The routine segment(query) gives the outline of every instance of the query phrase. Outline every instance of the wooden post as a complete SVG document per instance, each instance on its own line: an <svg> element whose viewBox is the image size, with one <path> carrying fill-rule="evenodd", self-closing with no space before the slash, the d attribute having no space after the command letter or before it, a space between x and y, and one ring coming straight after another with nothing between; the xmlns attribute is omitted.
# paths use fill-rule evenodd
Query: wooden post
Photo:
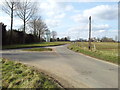
<svg viewBox="0 0 120 90"><path fill-rule="evenodd" d="M90 51L91 48L91 15L89 18L89 46L88 47Z"/></svg>

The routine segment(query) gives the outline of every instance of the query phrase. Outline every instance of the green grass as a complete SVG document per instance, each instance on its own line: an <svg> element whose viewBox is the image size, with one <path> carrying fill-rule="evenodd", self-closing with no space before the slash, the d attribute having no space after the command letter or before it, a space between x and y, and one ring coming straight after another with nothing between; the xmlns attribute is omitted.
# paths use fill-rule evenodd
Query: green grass
<svg viewBox="0 0 120 90"><path fill-rule="evenodd" d="M107 61L118 64L118 43L110 42L92 42L92 49L90 50L88 50L88 42L76 42L78 43L74 43L68 46L68 48L74 51L82 53L93 57Z"/></svg>
<svg viewBox="0 0 120 90"><path fill-rule="evenodd" d="M50 48L34 48L30 49L23 49L23 51L52 51L52 49Z"/></svg>
<svg viewBox="0 0 120 90"><path fill-rule="evenodd" d="M12 61L6 59L2 59L1 63L2 61L2 87L5 88L60 88L56 82L53 82L55 81L44 74L39 72L36 70L32 69L32 68L27 66L23 64L18 62Z"/></svg>
<svg viewBox="0 0 120 90"><path fill-rule="evenodd" d="M12 49L21 48L34 47L40 47L49 46L53 46L62 45L70 43L71 42L40 42L42 43L29 44L22 44L14 45L10 45L2 46L2 49Z"/></svg>

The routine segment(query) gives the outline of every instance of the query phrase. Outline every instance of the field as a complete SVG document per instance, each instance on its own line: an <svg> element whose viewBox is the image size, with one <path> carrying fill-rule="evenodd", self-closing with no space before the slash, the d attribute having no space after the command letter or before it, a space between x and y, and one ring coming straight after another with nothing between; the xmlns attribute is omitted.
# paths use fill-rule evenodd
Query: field
<svg viewBox="0 0 120 90"><path fill-rule="evenodd" d="M92 47L90 51L88 48L88 42L75 42L77 43L72 43L72 44L68 46L68 48L74 51L82 53L96 58L108 61L114 63L118 64L118 43L110 42L92 42L91 45Z"/></svg>
<svg viewBox="0 0 120 90"><path fill-rule="evenodd" d="M49 46L53 46L62 45L70 43L71 42L66 42L62 41L64 42L43 42L39 43L27 44L22 44L14 45L10 45L2 46L2 49L11 49L22 48L35 47L40 47Z"/></svg>
<svg viewBox="0 0 120 90"><path fill-rule="evenodd" d="M1 62L2 62L2 69L1 67L2 71L2 88L60 88L59 86L54 80L43 73L39 72L38 71L33 69L32 67L24 65L24 64L18 62L12 61L5 59L1 59L2 61L0 61Z"/></svg>

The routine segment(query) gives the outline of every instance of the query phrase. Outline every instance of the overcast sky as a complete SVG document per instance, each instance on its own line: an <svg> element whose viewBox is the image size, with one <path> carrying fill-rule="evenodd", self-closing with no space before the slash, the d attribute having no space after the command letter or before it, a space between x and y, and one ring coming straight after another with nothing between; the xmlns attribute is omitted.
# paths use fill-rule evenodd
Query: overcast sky
<svg viewBox="0 0 120 90"><path fill-rule="evenodd" d="M118 35L118 3L116 2L76 2L57 2L50 0L44 0L44 2L38 2L39 12L38 14L40 14L47 25L50 31L55 31L57 32L57 36L61 38L66 36L70 36L71 40L76 40L74 39L82 38L87 39L88 37L88 19L90 15L92 18L92 37L100 37L100 38L105 36L115 38L116 35ZM11 28L10 27L10 16L9 16L5 13L2 11L0 11L0 22L2 22L7 25L7 29ZM18 18L16 16L14 19L14 28L17 29L24 23ZM1 4L0 6L2 6Z"/></svg>

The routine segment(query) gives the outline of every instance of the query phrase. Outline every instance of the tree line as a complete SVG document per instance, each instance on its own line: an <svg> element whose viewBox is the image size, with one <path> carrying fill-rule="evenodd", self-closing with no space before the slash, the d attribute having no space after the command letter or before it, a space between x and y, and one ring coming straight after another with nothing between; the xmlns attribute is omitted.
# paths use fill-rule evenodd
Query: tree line
<svg viewBox="0 0 120 90"><path fill-rule="evenodd" d="M2 34L3 38L2 36L3 45L18 44L32 43L37 42L44 41L43 38L42 38L45 31L49 29L48 28L44 21L42 19L40 15L37 15L38 11L39 11L37 5L37 3L35 2L30 2L29 0L25 0L21 2L22 1L16 0L18 1L14 0L5 0L5 2L3 4L2 9L5 13L9 15L11 19L10 26L10 30L6 31L5 27L3 26L5 25L1 23L1 24L4 28L3 30L2 28L2 32L3 36ZM17 17L21 19L23 23L23 25L21 29L15 30L13 28L14 21L14 17ZM28 28L31 32L31 34L27 34L26 32L26 28Z"/></svg>
<svg viewBox="0 0 120 90"><path fill-rule="evenodd" d="M113 40L113 38L105 37L99 38L93 37L92 39L91 37L91 42L117 42L117 40ZM88 42L88 40L86 39L79 38L81 39L75 41L84 42Z"/></svg>

